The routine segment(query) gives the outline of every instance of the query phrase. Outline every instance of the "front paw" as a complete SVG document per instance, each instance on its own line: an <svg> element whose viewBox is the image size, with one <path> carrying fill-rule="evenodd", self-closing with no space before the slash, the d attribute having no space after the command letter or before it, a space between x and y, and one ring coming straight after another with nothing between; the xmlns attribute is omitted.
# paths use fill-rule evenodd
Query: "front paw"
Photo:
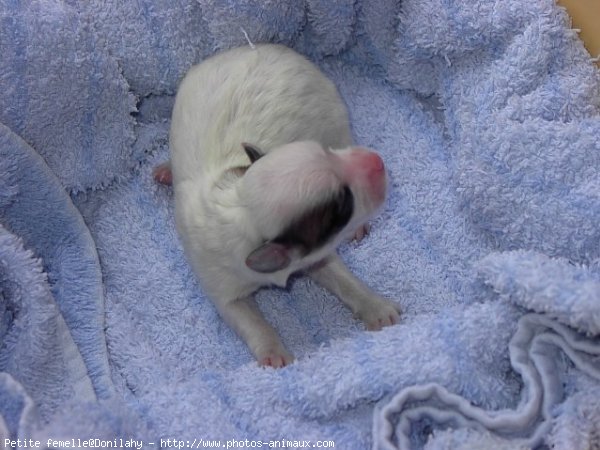
<svg viewBox="0 0 600 450"><path fill-rule="evenodd" d="M287 351L287 350L276 336L269 338L265 336L262 336L262 342L258 342L250 346L251 350L260 366L265 367L281 368L291 364L294 360L293 355Z"/></svg>
<svg viewBox="0 0 600 450"><path fill-rule="evenodd" d="M294 357L288 352L283 348L264 351L257 355L257 359L260 366L265 367L281 368L286 366L290 364L294 361Z"/></svg>
<svg viewBox="0 0 600 450"><path fill-rule="evenodd" d="M379 299L374 299L362 309L355 313L355 317L361 320L369 331L378 331L387 326L391 326L399 323L400 317L400 310L399 306L387 300L378 298Z"/></svg>

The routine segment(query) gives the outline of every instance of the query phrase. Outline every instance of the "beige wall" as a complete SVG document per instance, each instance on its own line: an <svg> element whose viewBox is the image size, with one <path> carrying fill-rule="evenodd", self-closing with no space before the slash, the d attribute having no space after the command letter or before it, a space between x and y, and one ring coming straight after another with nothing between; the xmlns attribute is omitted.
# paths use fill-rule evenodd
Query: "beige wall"
<svg viewBox="0 0 600 450"><path fill-rule="evenodd" d="M572 17L573 27L581 30L580 36L589 52L594 57L600 56L600 0L558 0L558 3L564 6ZM600 60L598 64L600 67Z"/></svg>

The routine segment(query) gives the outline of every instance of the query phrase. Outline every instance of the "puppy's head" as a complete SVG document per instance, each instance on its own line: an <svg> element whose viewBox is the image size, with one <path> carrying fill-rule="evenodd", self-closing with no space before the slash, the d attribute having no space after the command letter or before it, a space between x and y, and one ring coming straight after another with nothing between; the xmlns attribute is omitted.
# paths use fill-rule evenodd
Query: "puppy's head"
<svg viewBox="0 0 600 450"><path fill-rule="evenodd" d="M345 236L349 235L376 213L385 200L387 183L383 162L377 154L365 148L355 147L334 151L326 149L312 140L289 143L264 155L260 149L248 144L242 144L251 162L238 185L238 192L242 205L246 208L252 227L261 240L246 258L246 266L258 273L271 273L291 267L300 268L303 260L311 263L310 255L335 248Z"/></svg>

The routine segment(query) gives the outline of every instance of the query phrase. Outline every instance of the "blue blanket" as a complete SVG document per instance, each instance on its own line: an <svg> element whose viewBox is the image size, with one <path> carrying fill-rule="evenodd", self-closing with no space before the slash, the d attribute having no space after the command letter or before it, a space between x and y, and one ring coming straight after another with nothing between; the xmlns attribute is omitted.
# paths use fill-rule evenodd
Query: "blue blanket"
<svg viewBox="0 0 600 450"><path fill-rule="evenodd" d="M81 448L90 441L126 448L136 442L145 447L202 446L217 440L234 448L261 445L332 441L338 449L465 449L539 447L573 450L600 446L600 76L562 10L551 0L418 0L341 1L197 0L149 1L0 0L0 447L17 448L17 439L40 440L41 448L58 446L61 439ZM400 325L368 333L334 297L304 277L294 277L287 289L261 289L258 303L298 361L282 370L261 369L217 313L190 270L174 228L172 190L153 183L151 168L168 158L169 117L177 84L189 67L218 50L252 42L286 43L314 60L336 84L348 106L356 142L378 149L389 169L390 193L386 207L363 242L344 244L339 252L355 274L404 309Z"/></svg>

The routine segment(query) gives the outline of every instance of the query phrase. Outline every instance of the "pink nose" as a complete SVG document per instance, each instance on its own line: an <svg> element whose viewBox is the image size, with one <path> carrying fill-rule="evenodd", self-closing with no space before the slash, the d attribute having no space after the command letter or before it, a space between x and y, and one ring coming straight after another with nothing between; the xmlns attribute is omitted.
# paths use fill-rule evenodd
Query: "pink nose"
<svg viewBox="0 0 600 450"><path fill-rule="evenodd" d="M386 188L386 175L384 163L378 154L363 147L364 148L355 148L347 153L341 153L344 169L344 176L347 181L366 193L373 203L378 205L385 200Z"/></svg>
<svg viewBox="0 0 600 450"><path fill-rule="evenodd" d="M366 174L369 185L369 189L377 200L378 201L385 199L385 170L383 161L379 155L373 152L368 151L363 154L362 159L360 163L365 174Z"/></svg>
<svg viewBox="0 0 600 450"><path fill-rule="evenodd" d="M373 174L378 174L384 171L384 165L383 161L379 155L373 152L367 152L364 157L364 169Z"/></svg>
<svg viewBox="0 0 600 450"><path fill-rule="evenodd" d="M376 153L365 148L357 148L343 156L344 165L346 169L346 175L351 179L362 179L369 182L370 185L380 184L382 180L385 180L385 167L382 158Z"/></svg>

